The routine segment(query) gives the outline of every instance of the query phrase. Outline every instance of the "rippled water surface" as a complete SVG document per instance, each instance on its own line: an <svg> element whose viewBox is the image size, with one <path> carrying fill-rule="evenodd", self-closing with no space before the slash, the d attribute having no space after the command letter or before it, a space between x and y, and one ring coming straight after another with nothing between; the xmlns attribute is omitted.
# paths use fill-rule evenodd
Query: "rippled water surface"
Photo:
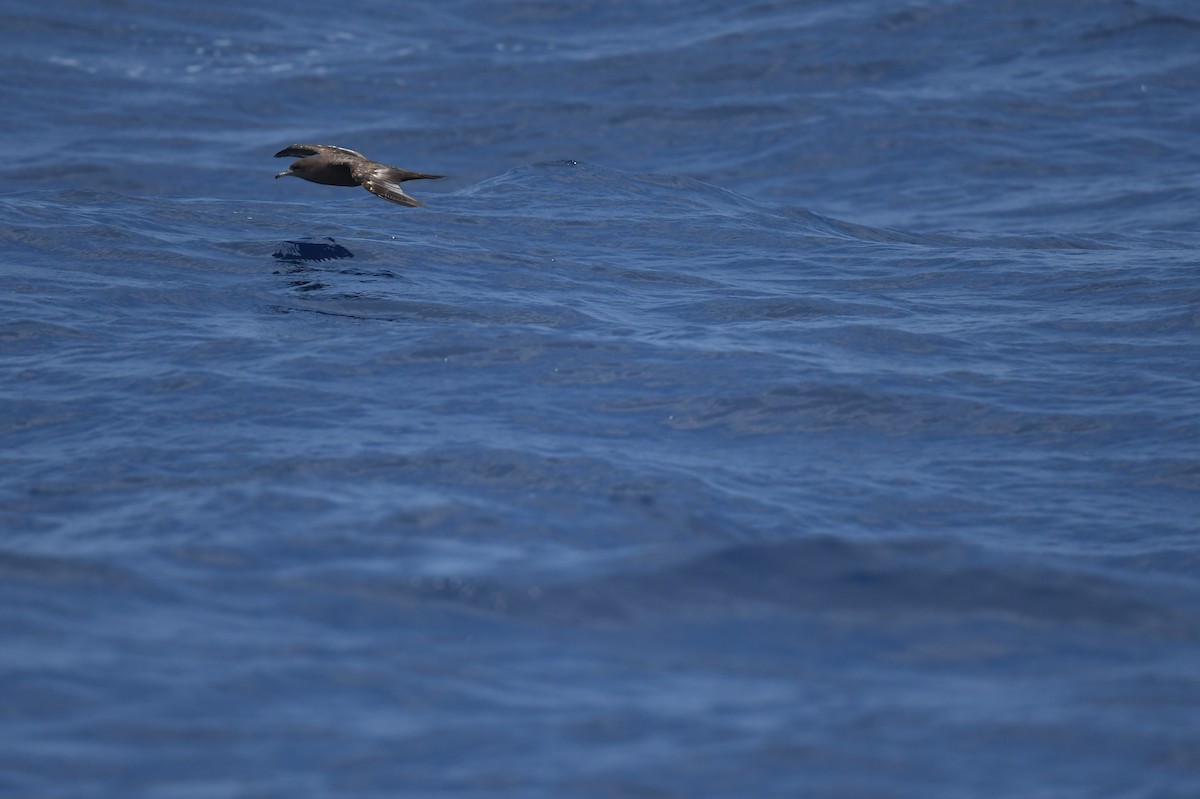
<svg viewBox="0 0 1200 799"><path fill-rule="evenodd" d="M1200 796L1200 312L1199 139L1200 13L1188 2L618 2L260 3L50 3L8 8L0 36L9 149L0 169L0 793L17 797L1089 797ZM359 190L271 178L288 164L270 155L294 142L332 143L445 179L404 184L426 206L406 209Z"/></svg>

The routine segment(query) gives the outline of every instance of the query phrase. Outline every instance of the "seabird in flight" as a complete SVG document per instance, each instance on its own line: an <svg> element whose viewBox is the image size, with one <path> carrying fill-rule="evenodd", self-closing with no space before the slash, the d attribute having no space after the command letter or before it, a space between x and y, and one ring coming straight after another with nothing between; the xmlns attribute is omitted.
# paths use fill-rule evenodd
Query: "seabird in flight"
<svg viewBox="0 0 1200 799"><path fill-rule="evenodd" d="M370 160L358 152L330 145L294 144L276 153L275 157L297 157L286 171L278 173L274 177L295 176L316 183L340 186L361 186L372 193L386 200L410 207L423 205L402 190L401 182L418 179L437 179L445 176L412 172Z"/></svg>

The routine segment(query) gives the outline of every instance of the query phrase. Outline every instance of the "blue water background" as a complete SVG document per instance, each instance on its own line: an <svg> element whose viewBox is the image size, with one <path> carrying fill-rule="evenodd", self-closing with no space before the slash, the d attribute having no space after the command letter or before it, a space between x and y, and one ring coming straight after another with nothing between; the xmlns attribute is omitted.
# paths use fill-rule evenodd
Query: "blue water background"
<svg viewBox="0 0 1200 799"><path fill-rule="evenodd" d="M0 172L0 789L2 797L512 797L1089 797L1200 797L1200 8L1192 1L594 2L10 2L0 26L5 155ZM405 209L360 191L271 178L288 163L270 155L293 142L333 143L446 179L405 184L427 206Z"/></svg>

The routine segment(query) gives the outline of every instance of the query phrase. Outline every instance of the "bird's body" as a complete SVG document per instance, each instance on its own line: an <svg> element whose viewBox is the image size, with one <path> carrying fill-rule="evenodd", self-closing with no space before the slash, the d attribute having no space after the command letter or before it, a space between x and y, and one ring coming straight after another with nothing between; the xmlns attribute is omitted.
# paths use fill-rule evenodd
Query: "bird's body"
<svg viewBox="0 0 1200 799"><path fill-rule="evenodd" d="M370 160L356 151L329 145L294 144L276 153L274 157L294 157L298 158L286 171L276 174L276 178L291 175L319 184L342 186L361 186L381 198L409 207L420 206L420 202L405 193L400 186L403 181L419 179L438 179L444 176L412 172Z"/></svg>

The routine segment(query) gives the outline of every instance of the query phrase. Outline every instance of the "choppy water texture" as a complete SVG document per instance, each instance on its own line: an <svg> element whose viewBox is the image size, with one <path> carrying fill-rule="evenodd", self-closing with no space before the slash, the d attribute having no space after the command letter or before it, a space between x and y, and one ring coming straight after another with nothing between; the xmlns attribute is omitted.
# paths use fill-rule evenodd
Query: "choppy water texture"
<svg viewBox="0 0 1200 799"><path fill-rule="evenodd" d="M1200 15L1194 2L533 2L325 3L50 3L8 5L1 33L7 154L0 168L0 524L0 794L16 797L475 797L523 799L574 797L1200 797L1200 278L1198 267ZM359 190L272 179L277 148L303 141L340 144L401 167L451 176L408 185L427 207L405 210Z"/></svg>

